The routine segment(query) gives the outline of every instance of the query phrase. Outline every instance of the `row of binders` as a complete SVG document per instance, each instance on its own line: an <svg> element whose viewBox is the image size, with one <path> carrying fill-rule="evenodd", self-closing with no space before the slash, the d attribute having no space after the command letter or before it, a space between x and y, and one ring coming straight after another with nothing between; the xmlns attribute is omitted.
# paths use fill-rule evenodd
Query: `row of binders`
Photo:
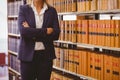
<svg viewBox="0 0 120 80"><path fill-rule="evenodd" d="M51 79L49 80L81 80L78 78L74 77L70 75L68 75L58 71L52 71Z"/></svg>
<svg viewBox="0 0 120 80"><path fill-rule="evenodd" d="M18 20L14 19L12 20L8 20L8 33L19 34L19 30L17 26L18 26Z"/></svg>
<svg viewBox="0 0 120 80"><path fill-rule="evenodd" d="M48 3L54 6L58 12L69 12L76 11L81 12L88 11L103 10L107 10L120 9L120 0L49 0Z"/></svg>
<svg viewBox="0 0 120 80"><path fill-rule="evenodd" d="M20 73L20 60L18 60L17 56L11 54L9 55L9 59L10 63L9 61L9 66L14 70ZM12 80L12 79L11 78L11 80Z"/></svg>
<svg viewBox="0 0 120 80"><path fill-rule="evenodd" d="M68 21L60 21L60 25L61 31L59 40L66 41L81 43L96 45L103 46L111 47L115 47L119 48L120 46L120 20L78 20L70 21L66 20Z"/></svg>
<svg viewBox="0 0 120 80"><path fill-rule="evenodd" d="M98 80L120 80L120 55L119 53L107 52L104 53L96 52L83 51L77 50L67 49L57 48L55 49L57 57L54 61L54 66L62 68L71 72L73 72L77 74L88 76L94 78Z"/></svg>
<svg viewBox="0 0 120 80"><path fill-rule="evenodd" d="M11 16L18 15L19 11L19 6L22 5L23 5L23 0L18 0L14 2L9 2L8 5L8 16Z"/></svg>

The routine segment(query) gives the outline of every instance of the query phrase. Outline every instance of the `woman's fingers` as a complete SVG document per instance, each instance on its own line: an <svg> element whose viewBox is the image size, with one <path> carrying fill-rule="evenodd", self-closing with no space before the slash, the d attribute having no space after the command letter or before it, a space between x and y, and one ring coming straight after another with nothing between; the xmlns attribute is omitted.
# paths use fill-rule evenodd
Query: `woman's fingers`
<svg viewBox="0 0 120 80"><path fill-rule="evenodd" d="M22 23L23 27L29 27L28 23L26 21Z"/></svg>

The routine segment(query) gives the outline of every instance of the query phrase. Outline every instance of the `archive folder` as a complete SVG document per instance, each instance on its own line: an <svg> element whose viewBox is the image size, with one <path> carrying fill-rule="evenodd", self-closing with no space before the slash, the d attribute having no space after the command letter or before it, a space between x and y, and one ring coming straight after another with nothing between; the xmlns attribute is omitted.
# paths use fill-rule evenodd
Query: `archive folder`
<svg viewBox="0 0 120 80"><path fill-rule="evenodd" d="M105 54L104 57L104 80L112 80L112 56L111 56L107 54Z"/></svg>
<svg viewBox="0 0 120 80"><path fill-rule="evenodd" d="M68 58L69 56L68 62L69 66L68 67L69 71L74 72L73 68L74 70L74 66L73 57L74 59L73 53L74 51L69 49L69 54Z"/></svg>
<svg viewBox="0 0 120 80"><path fill-rule="evenodd" d="M86 75L87 75L87 63L88 65L87 61L88 63L87 59L88 61L88 56L86 51L80 51L79 54L80 57L79 62L80 63L79 68L80 69L79 74Z"/></svg>
<svg viewBox="0 0 120 80"><path fill-rule="evenodd" d="M120 48L120 20L115 20L115 47Z"/></svg>
<svg viewBox="0 0 120 80"><path fill-rule="evenodd" d="M110 29L111 25L110 24L110 20L105 20L106 24L106 46L110 47L111 46L110 43Z"/></svg>
<svg viewBox="0 0 120 80"><path fill-rule="evenodd" d="M114 56L112 56L112 67L113 65L112 72L112 80L120 80L120 61L119 60L120 56L119 52L118 54L114 53L113 52Z"/></svg>
<svg viewBox="0 0 120 80"><path fill-rule="evenodd" d="M87 45L89 36L87 35L89 35L88 32L89 28L88 30L88 20L82 20L82 43L86 43Z"/></svg>
<svg viewBox="0 0 120 80"><path fill-rule="evenodd" d="M98 53L98 54L97 58L98 56L97 61L98 65L97 66L97 75L98 73L97 77L99 78L96 78L100 80L104 80L103 77L103 72L104 68L103 63L103 54L102 53Z"/></svg>
<svg viewBox="0 0 120 80"><path fill-rule="evenodd" d="M111 47L115 47L115 20L110 20L111 25L110 28L110 45Z"/></svg>
<svg viewBox="0 0 120 80"><path fill-rule="evenodd" d="M72 42L76 43L77 41L77 31L76 33L77 29L76 31L77 27L77 24L76 26L77 22L78 21L73 20L75 21L72 21Z"/></svg>
<svg viewBox="0 0 120 80"><path fill-rule="evenodd" d="M91 10L93 11L97 10L97 6L98 8L97 4L98 0L91 0Z"/></svg>
<svg viewBox="0 0 120 80"><path fill-rule="evenodd" d="M95 77L95 53L91 52L89 58L90 56L90 66L89 64L90 69L90 73L91 77Z"/></svg>
<svg viewBox="0 0 120 80"><path fill-rule="evenodd" d="M80 62L79 61L80 57L79 56L79 51L78 50L74 50L74 55L73 53L74 57L74 72L78 74L79 74L79 68Z"/></svg>
<svg viewBox="0 0 120 80"><path fill-rule="evenodd" d="M77 11L77 0L72 0L72 10L70 10L74 12Z"/></svg>
<svg viewBox="0 0 120 80"><path fill-rule="evenodd" d="M89 44L92 44L93 39L92 36L92 20L89 20Z"/></svg>

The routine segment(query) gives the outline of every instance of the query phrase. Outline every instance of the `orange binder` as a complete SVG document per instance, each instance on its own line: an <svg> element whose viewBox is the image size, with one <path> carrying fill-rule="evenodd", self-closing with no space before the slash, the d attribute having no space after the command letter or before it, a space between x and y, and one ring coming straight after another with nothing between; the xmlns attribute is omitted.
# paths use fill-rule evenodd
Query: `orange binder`
<svg viewBox="0 0 120 80"><path fill-rule="evenodd" d="M115 39L115 47L119 48L120 46L120 20L115 20L115 36L116 34Z"/></svg>
<svg viewBox="0 0 120 80"><path fill-rule="evenodd" d="M113 5L114 3L113 8L114 9L118 9L119 6L118 1L119 0L113 0Z"/></svg>
<svg viewBox="0 0 120 80"><path fill-rule="evenodd" d="M118 9L120 9L120 0L118 0Z"/></svg>
<svg viewBox="0 0 120 80"><path fill-rule="evenodd" d="M82 53L81 51L77 52L79 53L79 69L78 73L81 74L82 74L82 56L83 58Z"/></svg>
<svg viewBox="0 0 120 80"><path fill-rule="evenodd" d="M111 39L110 37L111 41L110 39L111 42L110 43L111 47L115 47L115 20L111 20L111 27L110 32L111 36L110 34Z"/></svg>
<svg viewBox="0 0 120 80"><path fill-rule="evenodd" d="M82 43L86 43L87 45L89 36L88 32L89 28L88 30L88 20L82 20Z"/></svg>
<svg viewBox="0 0 120 80"><path fill-rule="evenodd" d="M74 72L73 68L74 70L73 59L73 50L69 50L69 63L68 61L69 65L68 68L69 66L69 71Z"/></svg>
<svg viewBox="0 0 120 80"><path fill-rule="evenodd" d="M88 53L88 76L91 76L91 62L92 58L91 60L91 54L93 53L89 52Z"/></svg>
<svg viewBox="0 0 120 80"><path fill-rule="evenodd" d="M81 36L80 35L80 20L77 20L76 27L77 25L77 43L80 43Z"/></svg>
<svg viewBox="0 0 120 80"><path fill-rule="evenodd" d="M89 44L92 44L92 20L89 20Z"/></svg>
<svg viewBox="0 0 120 80"><path fill-rule="evenodd" d="M103 54L102 53L98 53L98 58L97 63L98 61L98 67L97 65L98 69L97 71L98 77L97 79L102 80L104 80L103 75L103 68L104 70L103 66L104 68L103 64L104 60L103 62Z"/></svg>
<svg viewBox="0 0 120 80"><path fill-rule="evenodd" d="M120 66L119 69L119 79L117 80L120 80ZM120 65L120 55L119 57L119 67Z"/></svg>
<svg viewBox="0 0 120 80"><path fill-rule="evenodd" d="M94 24L95 32L95 43L97 46L98 42L98 35L99 37L98 33L98 29L99 31L98 26L98 20L94 20Z"/></svg>
<svg viewBox="0 0 120 80"><path fill-rule="evenodd" d="M80 59L79 55L79 51L78 50L74 50L74 72L78 74L79 74L79 64L80 66L79 59Z"/></svg>
<svg viewBox="0 0 120 80"><path fill-rule="evenodd" d="M110 20L105 20L106 24L106 46L110 47Z"/></svg>
<svg viewBox="0 0 120 80"><path fill-rule="evenodd" d="M87 68L88 64L87 66L88 62L87 64L88 60L88 53L85 51L81 51L82 57L81 56L82 61L81 65L82 63L82 68L81 66L82 70L82 74L86 76L87 76L87 70L88 72Z"/></svg>
<svg viewBox="0 0 120 80"><path fill-rule="evenodd" d="M64 4L64 0L61 0L61 12L65 12L64 9L65 9Z"/></svg>
<svg viewBox="0 0 120 80"><path fill-rule="evenodd" d="M64 12L67 12L67 0L64 0L64 4L65 8L64 6Z"/></svg>
<svg viewBox="0 0 120 80"><path fill-rule="evenodd" d="M64 21L61 20L60 23L60 30L61 28L60 36L60 40L64 41L64 35L65 37L64 28L65 28L64 25Z"/></svg>
<svg viewBox="0 0 120 80"><path fill-rule="evenodd" d="M69 70L69 49L66 49L66 70Z"/></svg>
<svg viewBox="0 0 120 80"><path fill-rule="evenodd" d="M90 11L91 9L91 0L86 0L86 11Z"/></svg>
<svg viewBox="0 0 120 80"><path fill-rule="evenodd" d="M54 66L59 67L60 67L60 48L55 48L56 58L56 64L55 62L56 65Z"/></svg>
<svg viewBox="0 0 120 80"><path fill-rule="evenodd" d="M64 49L64 69L68 70L67 69L67 49Z"/></svg>
<svg viewBox="0 0 120 80"><path fill-rule="evenodd" d="M86 9L86 0L80 0L80 3L79 6L80 4L79 8L80 6L79 12L84 12Z"/></svg>
<svg viewBox="0 0 120 80"><path fill-rule="evenodd" d="M99 20L99 24L101 24L101 32L100 30L101 34L101 40L102 38L101 42L101 46L105 46L106 39L105 41L106 37L106 34L105 36L106 31L106 27L105 22L104 20ZM100 38L99 39L100 41Z"/></svg>
<svg viewBox="0 0 120 80"><path fill-rule="evenodd" d="M97 31L96 20L92 20L92 44L96 45L97 43L97 39L96 41L97 37L96 39L97 35L96 33L97 33L96 29Z"/></svg>
<svg viewBox="0 0 120 80"><path fill-rule="evenodd" d="M98 10L101 10L101 1L103 0L98 0Z"/></svg>
<svg viewBox="0 0 120 80"><path fill-rule="evenodd" d="M72 42L76 43L77 39L76 29L77 29L76 23L77 23L75 19L73 22L72 20L72 28L73 32L71 33L73 33L72 38Z"/></svg>
<svg viewBox="0 0 120 80"><path fill-rule="evenodd" d="M98 2L97 4L98 0L92 0L91 3L91 10L93 11L97 10L97 6Z"/></svg>
<svg viewBox="0 0 120 80"><path fill-rule="evenodd" d="M77 11L80 12L80 0L77 0Z"/></svg>
<svg viewBox="0 0 120 80"><path fill-rule="evenodd" d="M104 3L107 3L107 0L100 0L102 1L100 5L101 5L102 10L106 10L106 8L107 4Z"/></svg>
<svg viewBox="0 0 120 80"><path fill-rule="evenodd" d="M120 55L116 55L116 53L113 57L112 55L112 67L113 65L112 72L112 80L119 80L120 78L120 70L119 72L120 68L120 60L119 62ZM113 52L113 54L114 54L114 53Z"/></svg>
<svg viewBox="0 0 120 80"><path fill-rule="evenodd" d="M69 21L65 21L65 41L68 41L69 39Z"/></svg>
<svg viewBox="0 0 120 80"><path fill-rule="evenodd" d="M95 53L91 52L90 55L90 73L91 77L95 78Z"/></svg>
<svg viewBox="0 0 120 80"><path fill-rule="evenodd" d="M111 56L107 54L105 54L104 57L104 80L112 80L112 56Z"/></svg>
<svg viewBox="0 0 120 80"><path fill-rule="evenodd" d="M74 12L77 11L77 0L72 0L72 10L70 10Z"/></svg>
<svg viewBox="0 0 120 80"><path fill-rule="evenodd" d="M86 0L82 0L82 7L81 7L83 12L86 11Z"/></svg>
<svg viewBox="0 0 120 80"><path fill-rule="evenodd" d="M103 2L104 5L103 10L108 10L108 1L110 0L104 0L104 4Z"/></svg>
<svg viewBox="0 0 120 80"><path fill-rule="evenodd" d="M79 42L82 43L82 20L79 20L79 29L80 27L79 32L80 36L79 34L80 38L79 36Z"/></svg>
<svg viewBox="0 0 120 80"><path fill-rule="evenodd" d="M102 34L103 30L102 32L102 27L103 23L102 25L102 20L98 20L98 29L97 33L98 31L97 41L97 45L100 45L101 47L103 39L102 38Z"/></svg>
<svg viewBox="0 0 120 80"><path fill-rule="evenodd" d="M72 10L72 1L70 0L68 0L68 4L67 8L68 6L68 11L66 12L71 12Z"/></svg>
<svg viewBox="0 0 120 80"><path fill-rule="evenodd" d="M94 78L98 79L96 78L98 78L98 73L97 68L98 64L97 59L98 61L98 57L97 53L94 53L94 63L95 61L94 66Z"/></svg>

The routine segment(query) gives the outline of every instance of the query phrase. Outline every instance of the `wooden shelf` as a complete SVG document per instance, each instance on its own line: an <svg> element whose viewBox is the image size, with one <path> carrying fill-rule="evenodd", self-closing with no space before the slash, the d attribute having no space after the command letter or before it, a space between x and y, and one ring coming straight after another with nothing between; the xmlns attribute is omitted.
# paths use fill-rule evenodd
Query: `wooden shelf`
<svg viewBox="0 0 120 80"><path fill-rule="evenodd" d="M71 72L64 69L53 66L53 69L55 69L69 74L80 77L81 78L84 80L96 80L96 79L86 76L74 73L75 72Z"/></svg>
<svg viewBox="0 0 120 80"><path fill-rule="evenodd" d="M77 46L79 47L81 45L85 45L86 47L97 48L100 50L98 51L102 51L103 49L108 50L116 51L120 51L120 48L110 47L104 46L100 46L88 44L82 44L78 43Z"/></svg>
<svg viewBox="0 0 120 80"><path fill-rule="evenodd" d="M8 18L18 18L18 15L9 15Z"/></svg>
<svg viewBox="0 0 120 80"><path fill-rule="evenodd" d="M9 70L15 73L20 76L20 73L10 67L8 67Z"/></svg>
<svg viewBox="0 0 120 80"><path fill-rule="evenodd" d="M19 37L21 36L19 34L9 33L8 32L8 36Z"/></svg>
<svg viewBox="0 0 120 80"><path fill-rule="evenodd" d="M8 50L9 53L16 56L19 54L10 50Z"/></svg>
<svg viewBox="0 0 120 80"><path fill-rule="evenodd" d="M73 15L84 14L97 14L95 13L101 14L105 14L110 13L108 14L116 13L120 13L120 9L115 9L111 10L102 10L92 11L80 12L62 12L57 14L60 15L70 15L75 14Z"/></svg>
<svg viewBox="0 0 120 80"><path fill-rule="evenodd" d="M63 41L57 40L59 41L54 41L54 42L66 44L71 44L75 45L79 48L87 48L85 49L95 50L96 48L100 50L98 51L102 51L101 52L105 49L106 50L119 51L120 51L120 48L110 47L104 46L100 46L88 44L79 43L75 43L64 41Z"/></svg>

